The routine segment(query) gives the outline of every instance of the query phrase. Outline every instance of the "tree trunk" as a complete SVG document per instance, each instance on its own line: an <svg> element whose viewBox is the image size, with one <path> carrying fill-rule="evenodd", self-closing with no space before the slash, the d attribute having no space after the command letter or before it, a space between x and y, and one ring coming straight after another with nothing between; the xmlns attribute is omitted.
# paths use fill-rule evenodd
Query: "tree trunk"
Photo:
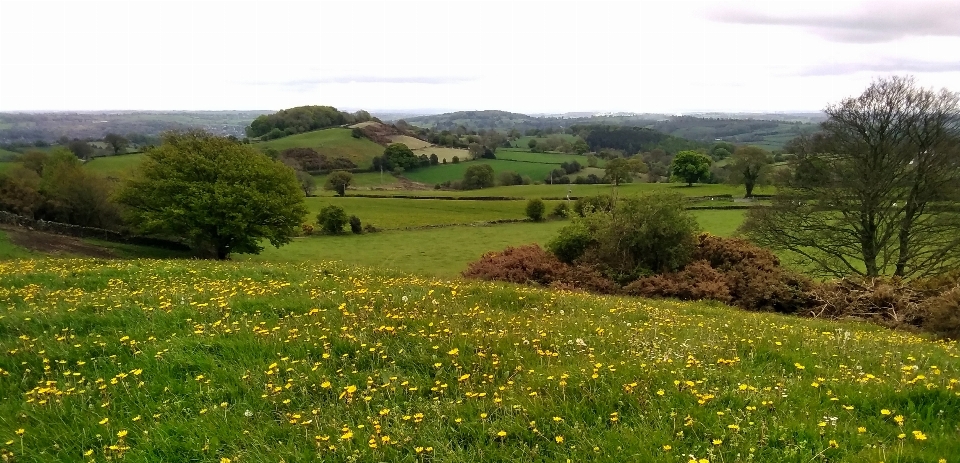
<svg viewBox="0 0 960 463"><path fill-rule="evenodd" d="M747 198L751 198L753 196L752 192L753 192L755 186L754 183L748 182L745 185L746 193L745 197Z"/></svg>

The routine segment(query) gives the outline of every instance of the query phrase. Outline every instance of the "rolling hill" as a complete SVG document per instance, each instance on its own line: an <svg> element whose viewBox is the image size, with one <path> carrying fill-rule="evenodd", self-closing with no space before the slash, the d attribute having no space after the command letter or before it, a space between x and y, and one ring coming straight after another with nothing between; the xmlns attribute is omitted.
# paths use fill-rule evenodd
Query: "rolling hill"
<svg viewBox="0 0 960 463"><path fill-rule="evenodd" d="M350 129L338 127L303 133L254 144L253 146L260 149L271 148L281 151L291 148L311 148L331 158L342 157L349 159L361 167L370 167L372 159L383 154L384 147L365 138L353 138Z"/></svg>

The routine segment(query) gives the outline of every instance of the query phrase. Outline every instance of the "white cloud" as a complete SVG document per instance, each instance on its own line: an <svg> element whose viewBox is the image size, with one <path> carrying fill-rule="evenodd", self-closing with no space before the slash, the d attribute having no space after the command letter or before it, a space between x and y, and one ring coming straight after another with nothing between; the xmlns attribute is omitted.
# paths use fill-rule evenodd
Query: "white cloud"
<svg viewBox="0 0 960 463"><path fill-rule="evenodd" d="M901 2L782 2L701 0L616 2L588 1L434 2L380 1L344 2L170 2L0 1L0 110L163 109L274 109L309 104L371 109L500 109L524 112L607 111L661 112L815 110L841 98L861 92L873 77L890 73L915 73L920 84L938 86L959 83L960 40L953 22L958 15L936 15L957 3ZM901 21L887 19L893 10Z"/></svg>

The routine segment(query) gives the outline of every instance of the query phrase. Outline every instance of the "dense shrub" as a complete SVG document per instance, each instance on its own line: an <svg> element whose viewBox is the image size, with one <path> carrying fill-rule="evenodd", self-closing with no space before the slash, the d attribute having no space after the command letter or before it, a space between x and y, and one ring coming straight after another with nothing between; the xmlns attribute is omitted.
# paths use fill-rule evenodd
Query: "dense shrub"
<svg viewBox="0 0 960 463"><path fill-rule="evenodd" d="M353 215L349 217L349 223L352 233L357 234L362 234L363 230L361 224L361 220L357 216Z"/></svg>
<svg viewBox="0 0 960 463"><path fill-rule="evenodd" d="M313 234L315 230L314 226L310 224L306 223L305 223L301 225L301 235L304 236L309 236Z"/></svg>
<svg viewBox="0 0 960 463"><path fill-rule="evenodd" d="M554 208L550 215L555 218L562 219L569 217L569 208L566 202L561 202Z"/></svg>
<svg viewBox="0 0 960 463"><path fill-rule="evenodd" d="M543 220L544 215L546 207L544 202L538 198L533 198L528 201L525 211L527 216L532 220L538 222Z"/></svg>
<svg viewBox="0 0 960 463"><path fill-rule="evenodd" d="M518 247L511 247L499 252L487 253L479 260L470 264L462 275L469 278L546 286L572 290L577 289L605 293L615 292L617 285L589 267L572 267L560 261L553 255L543 249L538 245L534 244Z"/></svg>
<svg viewBox="0 0 960 463"><path fill-rule="evenodd" d="M321 209L321 210L317 217L317 224L323 231L329 234L337 234L341 233L348 222L348 217L345 212L341 207L333 205L328 205Z"/></svg>
<svg viewBox="0 0 960 463"><path fill-rule="evenodd" d="M722 273L711 267L709 263L701 259L686 266L682 271L640 278L624 288L626 294L651 298L658 297L675 298L685 300L698 300L709 299L724 302L731 302L731 296L725 277Z"/></svg>
<svg viewBox="0 0 960 463"><path fill-rule="evenodd" d="M811 287L809 280L782 267L779 260L772 252L741 239L719 237L702 233L697 239L697 245L692 255L692 259L705 261L713 268L723 273L730 293L732 303L742 308L750 310L791 313L810 307L813 301L806 293Z"/></svg>
<svg viewBox="0 0 960 463"><path fill-rule="evenodd" d="M892 328L905 328L922 326L924 321L924 312L920 305L923 301L923 293L915 290L902 280L894 278L874 278L852 277L824 283L816 286L809 292L817 304L808 312L809 316L835 319L854 318L868 320Z"/></svg>
<svg viewBox="0 0 960 463"><path fill-rule="evenodd" d="M924 329L940 337L951 339L960 340L960 284L935 297L930 298L923 302L920 308L922 312L926 314L926 319L923 325Z"/></svg>
<svg viewBox="0 0 960 463"><path fill-rule="evenodd" d="M560 231L560 236L549 245L563 261L586 264L600 269L608 277L621 284L625 284L641 276L678 270L689 262L694 247L697 222L684 208L684 199L678 195L666 194L654 194L633 198L624 198L615 206L615 212L600 212L588 213Z"/></svg>
<svg viewBox="0 0 960 463"><path fill-rule="evenodd" d="M598 195L594 196L579 197L573 205L574 212L581 217L585 216L588 212L608 212L613 209L614 203L612 196L608 195Z"/></svg>
<svg viewBox="0 0 960 463"><path fill-rule="evenodd" d="M487 188L494 186L494 169L488 164L480 164L476 165L473 165L467 168L462 179L462 188L467 190Z"/></svg>

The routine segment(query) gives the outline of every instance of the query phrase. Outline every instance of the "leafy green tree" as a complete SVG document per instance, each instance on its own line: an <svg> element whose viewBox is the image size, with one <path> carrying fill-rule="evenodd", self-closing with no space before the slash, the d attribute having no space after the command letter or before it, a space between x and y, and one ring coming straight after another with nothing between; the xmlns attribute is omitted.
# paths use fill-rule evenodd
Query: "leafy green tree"
<svg viewBox="0 0 960 463"><path fill-rule="evenodd" d="M439 157L434 153L432 153L429 158L430 162L430 165L435 166L439 164Z"/></svg>
<svg viewBox="0 0 960 463"><path fill-rule="evenodd" d="M386 147L382 156L383 170L392 171L398 166L405 170L410 170L415 169L420 166L420 160L416 154L406 145L402 143L393 143Z"/></svg>
<svg viewBox="0 0 960 463"><path fill-rule="evenodd" d="M489 164L480 164L468 167L464 174L462 182L463 189L480 189L494 186L494 170Z"/></svg>
<svg viewBox="0 0 960 463"><path fill-rule="evenodd" d="M533 198L528 201L525 211L527 216L534 221L538 222L543 219L546 208L545 204L542 199L537 198Z"/></svg>
<svg viewBox="0 0 960 463"><path fill-rule="evenodd" d="M107 133L104 137L103 141L110 145L113 150L115 155L120 154L121 151L125 150L128 145L129 147L129 141L124 137L118 134L112 133Z"/></svg>
<svg viewBox="0 0 960 463"><path fill-rule="evenodd" d="M708 178L710 173L710 167L712 162L709 157L694 151L681 151L675 157L671 166L671 171L672 175L686 182L688 186Z"/></svg>
<svg viewBox="0 0 960 463"><path fill-rule="evenodd" d="M623 158L617 158L607 162L605 169L605 180L617 186L622 183L626 183L632 181L631 168L627 160Z"/></svg>
<svg viewBox="0 0 960 463"><path fill-rule="evenodd" d="M93 148L87 142L79 140L75 140L70 142L67 146L68 148L77 158L86 160L91 158L94 152Z"/></svg>
<svg viewBox="0 0 960 463"><path fill-rule="evenodd" d="M582 155L590 151L588 144L581 138L577 138L573 143L572 148L575 153L579 155ZM591 166L594 167L596 166Z"/></svg>
<svg viewBox="0 0 960 463"><path fill-rule="evenodd" d="M349 219L343 208L333 205L329 205L322 208L317 217L317 224L323 231L329 234L338 234L342 233L344 228L348 223Z"/></svg>
<svg viewBox="0 0 960 463"><path fill-rule="evenodd" d="M587 156L587 158L588 166L591 167L596 168L598 165L599 158L595 155L592 154Z"/></svg>
<svg viewBox="0 0 960 463"><path fill-rule="evenodd" d="M336 191L339 196L345 196L346 189L352 181L352 175L350 172L339 170L331 173L328 177L325 187L325 190Z"/></svg>
<svg viewBox="0 0 960 463"><path fill-rule="evenodd" d="M296 173L297 179L304 194L304 195L308 197L312 195L316 183L314 177L308 173L303 171L297 170Z"/></svg>
<svg viewBox="0 0 960 463"><path fill-rule="evenodd" d="M117 197L119 202L129 208L129 222L142 233L175 236L186 240L197 250L210 253L220 259L226 259L232 253L258 253L263 250L262 239L277 247L289 242L298 230L307 211L301 189L293 170L269 158L251 147L200 131L164 134L162 145L147 152L138 174L124 185Z"/></svg>
<svg viewBox="0 0 960 463"><path fill-rule="evenodd" d="M742 146L735 149L730 166L730 178L727 180L735 184L741 184L745 186L747 199L752 197L755 186L760 183L763 177L766 173L771 162L770 154L761 148L754 146Z"/></svg>
<svg viewBox="0 0 960 463"><path fill-rule="evenodd" d="M714 144L710 151L710 155L713 159L718 160L724 159L730 156L735 152L736 148L732 143L726 142L719 142Z"/></svg>
<svg viewBox="0 0 960 463"><path fill-rule="evenodd" d="M538 144L537 140L533 138L531 138L528 142L528 147L531 151L536 152Z"/></svg>

